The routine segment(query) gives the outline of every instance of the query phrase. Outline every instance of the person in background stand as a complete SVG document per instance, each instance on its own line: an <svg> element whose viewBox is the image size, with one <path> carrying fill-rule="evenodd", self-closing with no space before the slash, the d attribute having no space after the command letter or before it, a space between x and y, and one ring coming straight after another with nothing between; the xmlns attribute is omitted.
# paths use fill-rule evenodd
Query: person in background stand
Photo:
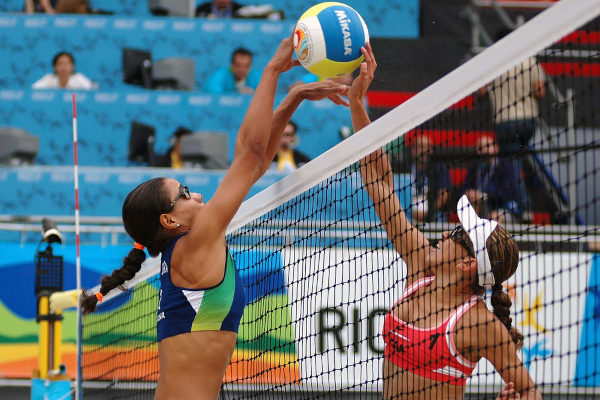
<svg viewBox="0 0 600 400"><path fill-rule="evenodd" d="M486 135L481 135L476 142L476 150L479 157L477 163L467 170L467 175L459 192L466 194L469 200L473 205L479 215L483 215L500 223L513 222L511 210L515 208L518 198L519 182L513 181L515 177L512 163L508 159L499 157L499 148L493 137Z"/></svg>
<svg viewBox="0 0 600 400"><path fill-rule="evenodd" d="M215 0L203 3L196 7L196 17L213 18L235 18L237 11L244 6L243 5L229 0Z"/></svg>
<svg viewBox="0 0 600 400"><path fill-rule="evenodd" d="M215 94L235 93L244 94L250 94L254 92L260 80L260 73L251 69L252 65L252 54L249 50L240 47L233 52L231 59L231 63L229 67L219 67L206 82L204 89L207 92Z"/></svg>
<svg viewBox="0 0 600 400"><path fill-rule="evenodd" d="M54 56L52 64L53 62L54 73L48 73L32 85L32 89L68 89L91 90L96 89L96 85L84 75L75 71L75 61L73 56L67 52L60 52Z"/></svg>
<svg viewBox="0 0 600 400"><path fill-rule="evenodd" d="M181 139L185 136L190 135L194 133L189 129L184 127L179 127L173 134L171 138L171 147L168 152L170 164L171 168L176 169L182 169L183 165L181 157Z"/></svg>
<svg viewBox="0 0 600 400"><path fill-rule="evenodd" d="M294 148L297 143L297 126L293 121L289 121L284 130L281 139L278 150L274 157L271 169L281 172L291 172L302 166L310 161L309 157Z"/></svg>
<svg viewBox="0 0 600 400"><path fill-rule="evenodd" d="M59 0L25 0L25 13L29 14L38 13L56 14L55 8Z"/></svg>
<svg viewBox="0 0 600 400"><path fill-rule="evenodd" d="M530 141L535 134L539 112L537 101L545 96L545 75L542 68L534 57L530 57L518 65L510 69L492 82L487 88L483 88L482 92L488 91L494 112L494 129L499 147L502 156L510 157L512 161L514 177L510 181L521 183L518 190L519 196L519 209L516 213L526 220L530 218L530 201L524 181L521 176L523 171L523 155L527 151ZM512 31L503 28L496 36L496 41L501 39Z"/></svg>
<svg viewBox="0 0 600 400"><path fill-rule="evenodd" d="M446 219L445 211L448 203L451 180L448 171L448 167L439 162L431 159L433 148L430 139L427 135L422 134L416 136L413 142L410 146L410 162L409 169L413 188L411 216L415 222L434 221L441 221Z"/></svg>

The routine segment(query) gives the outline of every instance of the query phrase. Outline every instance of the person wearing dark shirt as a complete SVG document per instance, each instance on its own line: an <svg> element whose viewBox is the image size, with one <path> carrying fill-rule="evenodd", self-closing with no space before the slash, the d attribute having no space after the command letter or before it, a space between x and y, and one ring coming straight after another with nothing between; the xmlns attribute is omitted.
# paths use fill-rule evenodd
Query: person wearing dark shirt
<svg viewBox="0 0 600 400"><path fill-rule="evenodd" d="M420 222L445 219L449 196L451 182L448 167L439 161L432 159L433 148L429 137L425 135L418 135L410 145L410 158L409 171L411 175L412 199L411 214L413 221Z"/></svg>
<svg viewBox="0 0 600 400"><path fill-rule="evenodd" d="M518 194L519 184L514 181L515 177L513 163L508 159L499 156L499 146L492 136L485 135L478 138L476 145L476 150L479 158L477 163L468 169L467 175L463 183L461 193L466 194L469 200L474 206L478 213L485 215L489 218L504 223L511 221L514 207L518 204L519 198Z"/></svg>
<svg viewBox="0 0 600 400"><path fill-rule="evenodd" d="M295 144L297 144L297 125L292 121L290 121L285 128L282 135L279 148L273 160L271 168L273 170L281 172L291 172L302 166L310 161L309 157L294 148Z"/></svg>
<svg viewBox="0 0 600 400"><path fill-rule="evenodd" d="M228 0L215 0L203 3L196 7L196 17L213 18L236 18L236 12L244 5Z"/></svg>

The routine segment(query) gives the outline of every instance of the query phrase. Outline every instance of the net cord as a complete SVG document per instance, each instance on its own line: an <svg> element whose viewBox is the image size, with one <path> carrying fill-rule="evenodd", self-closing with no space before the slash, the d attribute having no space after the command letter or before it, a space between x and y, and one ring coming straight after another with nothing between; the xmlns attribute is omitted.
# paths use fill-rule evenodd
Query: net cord
<svg viewBox="0 0 600 400"><path fill-rule="evenodd" d="M443 111L529 57L533 56L574 30L600 15L597 0L562 0L552 7L539 14L519 28L380 118L284 178L265 189L243 203L228 227L227 234L231 234L260 216L290 200L393 140L404 135L409 131ZM131 287L159 273L160 259L148 259L145 265L126 286ZM114 289L103 299L107 300L121 293L119 289ZM100 285L91 290L97 291Z"/></svg>

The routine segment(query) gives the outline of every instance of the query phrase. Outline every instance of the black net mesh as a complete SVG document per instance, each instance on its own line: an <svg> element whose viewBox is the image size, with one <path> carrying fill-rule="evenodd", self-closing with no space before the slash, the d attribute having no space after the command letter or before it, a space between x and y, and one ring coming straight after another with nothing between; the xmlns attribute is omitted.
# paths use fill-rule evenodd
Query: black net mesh
<svg viewBox="0 0 600 400"><path fill-rule="evenodd" d="M262 215L228 236L228 243L245 285L247 303L234 353L224 379L221 398L381 398L382 392L386 398L496 398L508 379L518 389L560 394L565 397L580 395L584 387L600 386L600 341L597 334L599 317L600 267L592 253L598 250L598 186L599 84L600 24L596 20L513 68L475 92L363 161L363 170L358 162ZM150 398L159 372L155 329L158 284L156 276L103 305L98 312L85 317L83 329L83 375L85 398ZM480 243L463 230L452 231L461 221L462 209L456 203L466 194L481 217L500 222L510 234L495 233L487 244L495 288L477 286L484 279L472 260L482 263ZM508 331L514 327L523 334L522 341ZM520 248L518 257L510 243L514 239Z"/></svg>

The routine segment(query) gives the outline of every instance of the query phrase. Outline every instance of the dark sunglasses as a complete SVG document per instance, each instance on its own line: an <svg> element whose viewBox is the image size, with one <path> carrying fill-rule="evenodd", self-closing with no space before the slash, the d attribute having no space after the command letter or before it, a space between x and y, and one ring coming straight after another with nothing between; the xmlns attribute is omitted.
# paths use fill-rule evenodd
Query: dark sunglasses
<svg viewBox="0 0 600 400"><path fill-rule="evenodd" d="M454 229L449 235L448 237L456 243L457 243L463 247L471 257L475 258L475 254L471 247L466 240L466 236L467 234L461 225L457 225Z"/></svg>
<svg viewBox="0 0 600 400"><path fill-rule="evenodd" d="M187 186L180 186L179 192L175 199L170 203L170 207L168 208L172 209L177 201L183 196L184 197L187 199L190 199L191 197L189 190Z"/></svg>

